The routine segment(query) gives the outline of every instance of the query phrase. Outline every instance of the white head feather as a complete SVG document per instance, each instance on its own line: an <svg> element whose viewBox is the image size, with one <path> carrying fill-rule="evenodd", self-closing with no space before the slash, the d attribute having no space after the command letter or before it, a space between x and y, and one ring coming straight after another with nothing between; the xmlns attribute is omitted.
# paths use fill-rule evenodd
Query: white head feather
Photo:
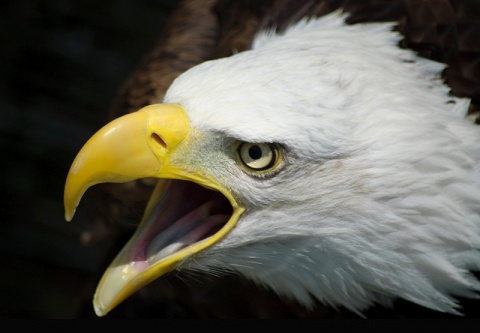
<svg viewBox="0 0 480 333"><path fill-rule="evenodd" d="M469 271L480 269L480 148L480 129L465 119L469 100L452 97L440 78L443 65L419 57L397 46L401 36L392 31L392 24L345 24L343 15L335 13L322 18L301 21L281 35L266 31L257 37L252 50L196 66L178 78L166 94L165 102L182 104L187 111L193 127L212 136L252 142L275 142L285 147L285 162L282 169L270 177L252 177L238 168L219 144L210 149L220 163L209 162L211 170L249 207L231 233L220 242L200 253L187 267L198 270L230 270L241 274L286 296L294 297L307 306L311 306L314 299L360 312L375 303L387 305L399 297L439 311L457 313L454 295L476 297L480 284Z"/></svg>

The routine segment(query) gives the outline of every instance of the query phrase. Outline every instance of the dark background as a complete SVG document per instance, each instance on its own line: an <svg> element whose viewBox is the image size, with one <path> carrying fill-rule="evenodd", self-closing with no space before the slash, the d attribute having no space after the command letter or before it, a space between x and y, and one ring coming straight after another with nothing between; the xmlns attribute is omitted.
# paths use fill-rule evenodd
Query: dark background
<svg viewBox="0 0 480 333"><path fill-rule="evenodd" d="M72 222L64 221L63 198L63 186L69 168L77 152L90 136L105 123L108 108L119 87L143 54L149 50L175 4L175 0L2 0L0 6L0 166L1 188L0 211L0 318L77 318L87 303L90 307L93 292L90 285L85 283L98 268L109 244L82 245L81 235L87 223L87 218L80 208Z"/></svg>

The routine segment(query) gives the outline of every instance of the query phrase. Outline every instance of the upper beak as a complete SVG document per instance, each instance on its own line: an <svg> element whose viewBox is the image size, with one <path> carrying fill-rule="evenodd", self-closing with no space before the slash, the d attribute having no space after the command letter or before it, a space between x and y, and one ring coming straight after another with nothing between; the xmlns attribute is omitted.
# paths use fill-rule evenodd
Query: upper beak
<svg viewBox="0 0 480 333"><path fill-rule="evenodd" d="M90 186L105 182L124 182L139 178L150 177L189 180L220 192L230 201L232 211L225 215L210 216L209 207L213 205L213 201L205 203L178 221L189 220L186 224L199 223L204 227L219 224L212 219L221 219L225 224L214 234L207 238L201 239L199 231L188 241L174 240L175 244L171 243L160 245L160 241L154 234L159 232L158 224L162 218L156 215L160 209L164 215L171 214L174 204L167 199L163 199L162 194L167 183L159 182L147 207L145 215L136 232L107 269L98 286L94 299L94 306L96 314L102 317L126 298L161 275L176 268L179 261L215 243L230 231L244 210L238 206L231 193L213 178L201 170L196 171L191 165L187 167L172 161L172 157L180 145L189 143L190 123L186 113L181 106L172 104L158 104L146 107L138 111L121 117L108 124L91 137L78 154L73 163L66 180L64 199L66 221L71 220L83 194ZM150 246L150 251L139 250L145 246ZM182 243L181 247L173 249L171 245L176 245ZM180 223L173 228L181 229ZM156 245L145 245L148 241Z"/></svg>
<svg viewBox="0 0 480 333"><path fill-rule="evenodd" d="M159 104L148 106L136 112L125 115L111 122L94 134L83 147L76 157L67 176L64 195L65 219L71 221L83 194L90 187L96 184L106 182L125 182L140 178L152 177L177 178L182 179L182 172L175 169L169 162L169 157L178 145L188 137L189 131L189 120L182 107L172 104Z"/></svg>

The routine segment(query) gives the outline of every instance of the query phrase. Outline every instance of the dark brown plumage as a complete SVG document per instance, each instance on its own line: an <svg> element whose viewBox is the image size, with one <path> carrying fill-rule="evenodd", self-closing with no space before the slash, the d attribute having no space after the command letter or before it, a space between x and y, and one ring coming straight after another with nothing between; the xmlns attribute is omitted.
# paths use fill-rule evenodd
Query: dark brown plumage
<svg viewBox="0 0 480 333"><path fill-rule="evenodd" d="M167 88L178 75L193 66L207 60L222 57L248 49L253 36L259 29L274 27L280 31L304 16L321 16L340 8L351 15L348 23L398 21L397 29L404 37L400 46L412 49L427 58L449 64L442 76L451 88L453 95L472 98L472 103L469 113L474 117L480 110L480 5L479 1L457 0L362 0L358 1L338 0L283 0L249 1L208 0L203 2L181 0L151 52L147 54L123 86L108 113L107 120L135 111L146 105L160 101ZM174 276L175 272L146 287L111 312L110 317L177 317L230 318L254 317L269 318L358 318L358 316L342 309L332 309L319 304L315 311L310 312L291 301L284 300L272 293L237 277ZM152 189L149 179L123 184L101 184L85 195L93 208L90 213L94 222L92 229L84 233L84 242L91 243L112 239L116 245L112 248L111 257L105 258L106 266L133 231ZM399 300L394 310L374 308L365 313L367 317L443 317L447 316ZM464 313L468 316L478 315L479 305L473 301L465 301L466 307ZM85 316L90 316L91 305L88 301Z"/></svg>

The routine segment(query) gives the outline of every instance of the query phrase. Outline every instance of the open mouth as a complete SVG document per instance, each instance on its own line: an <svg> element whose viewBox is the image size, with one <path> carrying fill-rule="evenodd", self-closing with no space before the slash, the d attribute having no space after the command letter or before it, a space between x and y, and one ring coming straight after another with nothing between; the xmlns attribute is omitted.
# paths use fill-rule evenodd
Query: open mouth
<svg viewBox="0 0 480 333"><path fill-rule="evenodd" d="M157 184L147 205L143 219L130 239L105 272L97 288L94 298L94 306L96 314L102 317L126 298L142 287L166 273L178 268L192 259L195 254L214 244L224 237L234 226L244 209L235 205L221 192L207 188L190 181L169 179L159 179Z"/></svg>
<svg viewBox="0 0 480 333"><path fill-rule="evenodd" d="M159 179L140 223L133 235L106 270L97 288L94 298L95 311L99 316L103 316L130 295L162 275L180 267L192 259L194 255L220 241L236 224L240 216L245 210L237 201L233 193L214 177L203 170L201 165L184 165L171 157L176 154L179 156L193 154L192 150L183 150L178 148L189 144L188 140L191 130L188 116L183 108L176 104L160 104L149 106L116 119L104 126L89 139L77 155L67 175L64 195L65 219L70 222L85 191L95 184L107 182L125 182L140 178L151 177Z"/></svg>
<svg viewBox="0 0 480 333"><path fill-rule="evenodd" d="M153 193L146 210L142 221L138 228L141 232L136 239L135 244L131 249L129 261L139 272L177 252L196 243L204 240L215 234L224 227L232 215L233 209L227 198L218 191L208 189L193 182L180 180L161 179Z"/></svg>

